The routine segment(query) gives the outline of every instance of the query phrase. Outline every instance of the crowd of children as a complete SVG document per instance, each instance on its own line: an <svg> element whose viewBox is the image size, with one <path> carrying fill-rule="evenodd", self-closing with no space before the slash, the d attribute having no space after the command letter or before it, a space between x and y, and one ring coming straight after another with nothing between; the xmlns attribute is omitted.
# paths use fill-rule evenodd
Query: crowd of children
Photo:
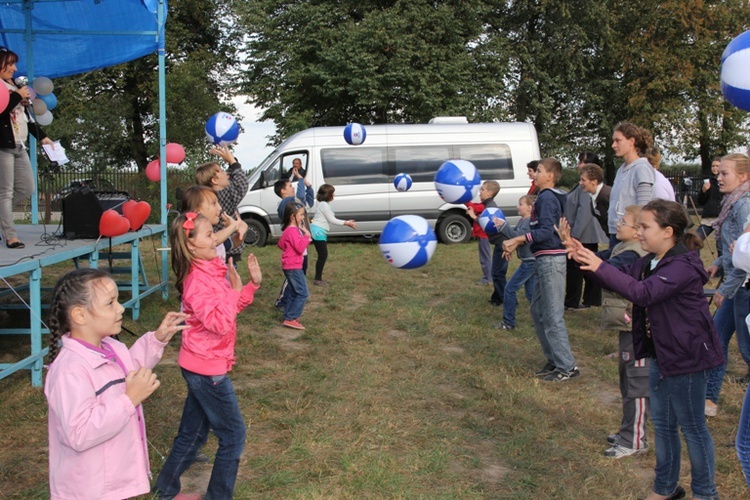
<svg viewBox="0 0 750 500"><path fill-rule="evenodd" d="M688 231L689 219L683 207L674 201L646 199L655 181L642 162L649 135L631 124L618 124L613 135L614 152L625 160L612 189L613 206L599 166L582 161L577 199L566 204L586 216L567 221L565 193L557 188L563 169L558 159L545 158L528 165L534 191L518 199L519 221L514 228L502 218L495 218L496 234L489 235L475 224L482 276L478 284L494 284L490 303L504 308L496 329L511 331L517 327L518 292L525 286L531 318L546 363L533 374L546 382L563 382L581 375L570 345L565 319L566 274L572 261L591 285L602 286L602 329L617 331L622 417L618 430L606 436L605 456L619 459L649 450L646 425L650 415L654 427L655 479L649 500L680 498L686 493L679 483L681 430L687 442L694 498L717 498L713 444L705 418L715 414L724 373L729 340L736 329L742 354L750 365L750 341L747 333L750 305L747 278L750 235L750 164L745 154L724 156L717 169L717 186L724 196L718 216L711 225L724 253L713 265L705 269L700 256L701 239ZM117 286L108 273L93 269L72 271L60 279L54 290L50 315L50 369L44 389L49 403L50 487L53 498L81 497L81 490L92 498L126 498L151 492L159 498L191 498L181 493L180 475L191 465L211 430L220 440L205 498L232 498L247 429L229 375L236 360L237 316L252 303L263 277L257 259L251 253L245 262L250 280L244 286L237 269L247 226L236 213L237 205L247 188L247 177L228 148L212 149L229 164L228 172L212 161L196 170L196 185L185 190L180 213L171 225L169 238L182 312L169 312L156 330L144 335L129 349L113 338L121 329L123 307L119 304ZM285 280L275 306L283 311L283 327L305 330L300 320L309 292L306 279L307 249L313 242L318 254L314 283L320 286L328 253L326 241L331 224L357 227L354 220L338 220L331 209L335 188L327 183L319 187L315 206L312 187L296 158L288 178L275 183L283 232L278 243ZM170 454L151 488L142 404L160 385L153 370L170 338L182 330L178 362L188 391ZM750 390L743 408L736 444L742 468L750 480ZM484 208L493 207L501 185L488 180L480 187L480 202L467 204L466 215L475 221ZM712 318L703 286L721 269L726 279L714 294L717 316ZM594 225L598 243L611 243L602 252L581 242L575 224ZM506 283L507 263L515 252L521 263ZM317 208L312 223L306 208ZM103 457L120 457L116 464Z"/></svg>

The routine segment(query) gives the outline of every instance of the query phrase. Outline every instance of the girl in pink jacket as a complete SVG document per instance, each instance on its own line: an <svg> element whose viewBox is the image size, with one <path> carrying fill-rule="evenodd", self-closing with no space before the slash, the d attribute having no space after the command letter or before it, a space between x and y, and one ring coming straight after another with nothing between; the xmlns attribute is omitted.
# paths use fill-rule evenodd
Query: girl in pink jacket
<svg viewBox="0 0 750 500"><path fill-rule="evenodd" d="M159 381L151 370L161 358L164 347L176 332L186 328L180 325L188 315L181 313L168 313L157 330L143 335L130 349L110 336L120 333L124 308L119 304L117 286L107 272L96 269L80 269L69 272L59 280L54 290L49 320L50 340L49 352L51 363L44 390L49 406L49 456L51 499L122 499L148 493L150 476L142 402L159 387Z"/></svg>
<svg viewBox="0 0 750 500"><path fill-rule="evenodd" d="M236 319L238 314L253 301L254 295L262 280L261 269L255 256L250 254L246 262L251 281L243 286L231 258L228 264L217 256L216 237L210 221L200 214L188 212L176 217L170 231L173 269L176 275L176 287L181 296L184 312L188 314L187 328L183 333L178 362L187 385L187 396L178 432L169 455L156 482L155 491L159 499L172 499L180 493L180 476L193 462L196 454L206 441L210 427L220 441L205 498L218 499L232 498L240 459L244 446L246 432L245 425L232 384L227 374L235 363L234 349L237 333Z"/></svg>
<svg viewBox="0 0 750 500"><path fill-rule="evenodd" d="M294 203L287 203L284 211L283 224L284 229L278 244L282 251L281 262L283 271L286 277L290 291L288 298L285 304L282 325L286 327L301 330L306 329L298 320L303 311L305 303L309 294L303 268L303 263L305 251L312 241L309 230L305 226L306 215L304 206Z"/></svg>

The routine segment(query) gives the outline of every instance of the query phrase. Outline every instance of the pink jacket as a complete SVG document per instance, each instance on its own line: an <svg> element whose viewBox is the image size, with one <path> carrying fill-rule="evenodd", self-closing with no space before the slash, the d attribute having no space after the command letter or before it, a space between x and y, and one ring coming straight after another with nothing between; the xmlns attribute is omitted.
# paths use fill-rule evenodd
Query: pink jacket
<svg viewBox="0 0 750 500"><path fill-rule="evenodd" d="M119 500L148 493L150 472L142 407L135 408L125 393L125 376L122 369L116 362L107 359L68 336L62 336L62 349L48 371L44 390L48 405L50 491L52 499L108 499ZM112 348L129 372L143 366L153 368L161 358L165 344L160 342L149 332L136 341L130 350L123 344L109 337L101 340Z"/></svg>
<svg viewBox="0 0 750 500"><path fill-rule="evenodd" d="M227 279L227 266L221 258L209 260L195 260L183 284L183 312L190 315L186 321L188 328L182 332L182 339L178 362L181 367L192 372L209 376L222 375L230 371L235 362L234 350L237 330L236 325L237 315L253 301L254 295L259 286L251 282L247 283L240 291L233 290Z"/></svg>
<svg viewBox="0 0 750 500"><path fill-rule="evenodd" d="M278 244L282 251L281 262L283 270L301 270L303 266L304 252L312 241L310 236L306 235L296 226L291 225L284 229Z"/></svg>

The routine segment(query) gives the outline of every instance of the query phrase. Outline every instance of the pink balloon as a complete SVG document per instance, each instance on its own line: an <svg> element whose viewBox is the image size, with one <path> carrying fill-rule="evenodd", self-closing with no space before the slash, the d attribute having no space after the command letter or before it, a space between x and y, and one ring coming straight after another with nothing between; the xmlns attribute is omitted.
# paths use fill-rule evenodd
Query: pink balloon
<svg viewBox="0 0 750 500"><path fill-rule="evenodd" d="M166 157L167 163L174 164L179 164L185 159L186 155L184 148L180 144L174 143L168 143L166 146Z"/></svg>
<svg viewBox="0 0 750 500"><path fill-rule="evenodd" d="M161 180L160 162L158 158L149 163L146 168L145 171L147 178L152 181L157 182Z"/></svg>
<svg viewBox="0 0 750 500"><path fill-rule="evenodd" d="M9 103L9 98L10 94L8 88L4 83L0 83L0 111L4 111Z"/></svg>

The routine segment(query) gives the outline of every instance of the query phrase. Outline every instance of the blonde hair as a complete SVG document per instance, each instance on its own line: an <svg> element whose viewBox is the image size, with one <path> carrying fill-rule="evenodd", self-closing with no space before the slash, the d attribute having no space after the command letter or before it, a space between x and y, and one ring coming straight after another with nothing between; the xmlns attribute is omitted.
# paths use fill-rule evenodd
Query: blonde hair
<svg viewBox="0 0 750 500"><path fill-rule="evenodd" d="M750 179L750 159L747 155L740 153L734 153L725 156L721 158L721 161L730 161L734 162L733 169L737 175L747 175Z"/></svg>
<svg viewBox="0 0 750 500"><path fill-rule="evenodd" d="M183 290L183 283L189 272L192 264L197 259L190 250L188 243L195 235L198 225L204 221L211 226L210 222L205 216L198 214L193 220L193 229L187 229L183 227L188 218L187 216L188 212L183 212L172 223L169 236L170 240L172 268L176 276L176 282L175 286L181 297Z"/></svg>
<svg viewBox="0 0 750 500"><path fill-rule="evenodd" d="M633 216L636 221L637 221L641 213L643 207L639 205L630 205L625 208L625 215L629 215Z"/></svg>
<svg viewBox="0 0 750 500"><path fill-rule="evenodd" d="M524 195L519 198L519 203L522 203L527 205L532 206L536 199L536 196L532 195Z"/></svg>
<svg viewBox="0 0 750 500"><path fill-rule="evenodd" d="M196 185L188 188L184 191L182 199L181 212L185 212L192 211L197 212L202 203L215 199L218 201L218 197L215 191L209 187L201 185Z"/></svg>
<svg viewBox="0 0 750 500"><path fill-rule="evenodd" d="M484 182L484 184L492 195L492 199L493 198L499 193L500 187L499 183L493 180L489 180Z"/></svg>
<svg viewBox="0 0 750 500"><path fill-rule="evenodd" d="M196 169L194 176L196 184L202 186L212 187L212 180L220 169L221 168L219 164L215 162L209 162L200 165Z"/></svg>

